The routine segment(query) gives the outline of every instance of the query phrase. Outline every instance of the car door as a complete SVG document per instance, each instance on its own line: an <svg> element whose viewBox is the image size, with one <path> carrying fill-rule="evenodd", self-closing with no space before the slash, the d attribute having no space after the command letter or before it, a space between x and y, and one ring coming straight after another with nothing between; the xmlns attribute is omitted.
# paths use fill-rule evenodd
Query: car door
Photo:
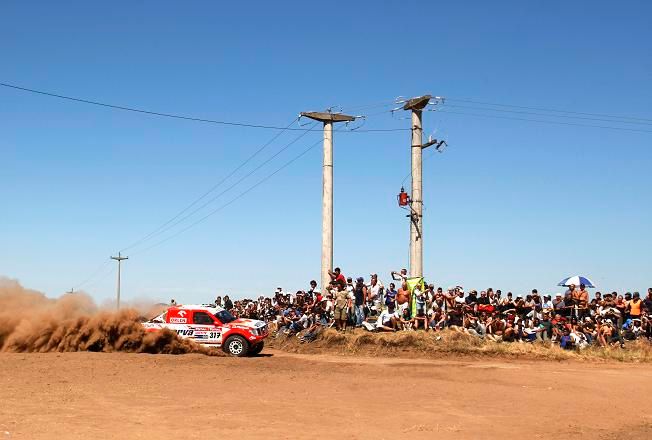
<svg viewBox="0 0 652 440"><path fill-rule="evenodd" d="M192 319L194 334L193 338L199 343L209 345L221 345L221 326L218 325L214 316L208 312L204 311L194 311Z"/></svg>

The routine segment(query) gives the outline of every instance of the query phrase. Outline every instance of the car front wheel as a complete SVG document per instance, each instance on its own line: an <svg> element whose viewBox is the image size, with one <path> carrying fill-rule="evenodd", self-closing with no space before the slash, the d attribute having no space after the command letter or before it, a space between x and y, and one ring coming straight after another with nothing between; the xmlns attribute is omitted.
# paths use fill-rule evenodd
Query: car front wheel
<svg viewBox="0 0 652 440"><path fill-rule="evenodd" d="M263 350L264 346L264 342L261 342L256 345L250 348L249 351L249 355L258 355Z"/></svg>
<svg viewBox="0 0 652 440"><path fill-rule="evenodd" d="M235 335L228 338L224 346L224 350L227 354L238 357L246 356L248 353L249 345L245 338L239 335Z"/></svg>

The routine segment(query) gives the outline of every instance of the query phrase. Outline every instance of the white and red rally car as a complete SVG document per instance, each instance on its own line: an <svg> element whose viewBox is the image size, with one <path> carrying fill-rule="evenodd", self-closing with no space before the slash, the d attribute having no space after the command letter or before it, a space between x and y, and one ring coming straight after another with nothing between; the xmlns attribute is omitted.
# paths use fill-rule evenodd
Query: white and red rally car
<svg viewBox="0 0 652 440"><path fill-rule="evenodd" d="M260 353L264 346L264 340L268 335L268 327L265 322L251 319L237 319L225 309L211 305L177 305L168 308L166 312L142 324L147 331L156 331L163 328L174 330L181 338L188 338L203 345L217 348L222 347L225 352L234 356L254 355Z"/></svg>

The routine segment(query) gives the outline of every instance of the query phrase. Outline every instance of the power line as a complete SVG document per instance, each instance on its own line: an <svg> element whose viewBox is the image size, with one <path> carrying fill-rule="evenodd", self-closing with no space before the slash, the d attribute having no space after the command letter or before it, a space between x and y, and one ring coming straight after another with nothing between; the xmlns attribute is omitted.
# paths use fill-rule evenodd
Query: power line
<svg viewBox="0 0 652 440"><path fill-rule="evenodd" d="M115 273L117 269L115 266L111 266L109 270L101 275L101 276L91 283L86 286L86 289L90 289L90 288L95 286L99 283L104 280L111 275ZM107 264L111 262L107 261Z"/></svg>
<svg viewBox="0 0 652 440"><path fill-rule="evenodd" d="M183 222L189 218L232 189L266 165L298 141L308 133L311 129L306 129L304 132L285 145L278 151L251 171L239 179L231 185L206 201L201 205L193 210L188 214L177 220L165 227L160 229L156 234L150 234L150 236L157 236L171 229L175 226ZM124 249L134 248L137 245L132 245ZM142 242L146 240L144 239L139 241ZM312 123L311 127L315 125Z"/></svg>
<svg viewBox="0 0 652 440"><path fill-rule="evenodd" d="M120 250L123 252L147 240L151 237L158 234L161 230L174 221L214 191L221 185L241 169L276 140L293 124L299 119L295 118L287 125L286 130L281 131L278 133L265 143L227 175L215 184L199 197L197 198L171 218L156 229L152 231L148 234Z"/></svg>
<svg viewBox="0 0 652 440"><path fill-rule="evenodd" d="M423 157L422 162L424 162L429 158L433 156L438 153L440 153L442 152L436 149L435 149L428 155ZM412 176L412 171L410 171L401 182L401 186L403 187L406 180Z"/></svg>
<svg viewBox="0 0 652 440"><path fill-rule="evenodd" d="M270 125L256 124L208 119L176 114L158 112L126 106L109 104L97 101L73 97L19 86L12 84L0 82L0 86L31 93L62 99L87 104L99 106L112 109L138 113L161 117L222 125L261 129L302 131L302 128L290 128ZM410 130L405 128L389 128L387 129L342 130L342 132L350 133L353 132L382 132L403 131Z"/></svg>
<svg viewBox="0 0 652 440"><path fill-rule="evenodd" d="M93 279L98 274L109 264L109 261L104 261L97 269L93 271L89 277L88 277L83 281L75 286L74 286L72 290L78 290L83 286Z"/></svg>
<svg viewBox="0 0 652 440"><path fill-rule="evenodd" d="M253 190L290 165L302 157L315 147L324 141L320 139L314 143L271 173L241 193L236 197L224 204L211 211L203 217L194 222L170 236L148 247L135 253L138 254L148 251L176 237L195 226L201 223L210 217L214 215L238 200Z"/></svg>
<svg viewBox="0 0 652 440"><path fill-rule="evenodd" d="M492 108L460 105L449 104L445 104L443 108L451 107L456 108L476 110L509 113L543 116L548 117L574 119L597 121L627 124L652 125L652 121L648 122L636 121L621 121L613 119L600 118L566 115L562 114L558 115L545 113L535 112L520 110L512 110Z"/></svg>
<svg viewBox="0 0 652 440"><path fill-rule="evenodd" d="M494 118L503 119L516 120L540 123L563 125L584 127L593 128L608 129L626 131L652 133L652 130L648 130L624 127L618 127L576 123L559 121L552 121L536 119L522 118L506 116L484 114L463 112L449 111L441 108L441 110L435 110L440 113L454 114L461 115Z"/></svg>
<svg viewBox="0 0 652 440"><path fill-rule="evenodd" d="M533 110L560 113L575 114L579 115L603 117L636 120L641 121L652 122L652 119L629 116L623 116L600 113L593 113L572 111L546 108L506 104L493 103L489 102L467 99L452 98L446 97L446 100L462 102L475 104L496 106L503 107L517 108L529 110Z"/></svg>

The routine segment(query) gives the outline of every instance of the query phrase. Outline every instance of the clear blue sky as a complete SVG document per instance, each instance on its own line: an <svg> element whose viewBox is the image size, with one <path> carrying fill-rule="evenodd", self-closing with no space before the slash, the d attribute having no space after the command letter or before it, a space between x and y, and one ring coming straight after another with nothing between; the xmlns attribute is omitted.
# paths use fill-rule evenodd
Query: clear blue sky
<svg viewBox="0 0 652 440"><path fill-rule="evenodd" d="M327 8L312 2L89 2L44 2L4 2L0 8L0 81L88 99L198 117L286 126L300 111L388 102L385 106L351 112L372 114L391 108L391 99L428 93L449 97L447 104L467 105L453 98L652 119L652 26L652 5L645 1L382 2L336 2ZM643 290L652 284L651 185L652 123L629 124L506 113L502 116L635 128L649 132L611 130L468 115L487 111L447 107L467 114L429 112L424 115L425 132L447 137L450 148L424 162L425 272L438 285L462 284L468 288L500 288L520 293L532 288L554 293L557 280L572 274L589 275L602 290ZM219 126L127 113L0 88L0 273L54 296L84 281L110 256L160 225L221 179L273 135L273 131ZM318 147L204 223L145 253L132 249L123 271L124 297L206 301L228 292L235 296L269 294L277 285L296 290L320 275L321 155ZM378 273L387 284L389 270L407 266L408 222L394 199L409 168L409 132L335 134L335 261L347 275ZM220 206L320 138L312 132L211 206ZM114 295L115 275L102 276L111 264L84 286L99 301ZM385 114L370 116L365 128L408 128L410 122ZM241 176L289 142L297 133L285 133L237 176Z"/></svg>

